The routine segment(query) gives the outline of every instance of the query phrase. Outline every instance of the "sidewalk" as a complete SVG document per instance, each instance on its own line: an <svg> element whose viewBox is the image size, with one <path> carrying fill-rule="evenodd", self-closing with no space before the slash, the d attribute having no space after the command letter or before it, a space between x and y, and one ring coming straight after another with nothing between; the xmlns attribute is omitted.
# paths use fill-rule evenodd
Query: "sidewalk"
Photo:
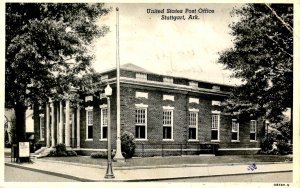
<svg viewBox="0 0 300 188"><path fill-rule="evenodd" d="M56 162L40 159L35 159L33 163L21 163L23 164L12 163L9 158L5 158L5 165L36 171L80 181L148 181L164 179L171 179L191 177L203 177L224 175L247 174L273 172L283 172L292 171L293 164L289 162L287 163L256 163L257 169L251 170L247 169L250 164L232 164L228 165L224 164L206 165L189 165L183 166L177 165L165 167L152 166L147 168L137 167L127 168L129 167L119 167L115 168L113 163L113 171L116 179L109 180L105 179L104 176L106 172L106 167L104 166L90 165L78 164L63 162Z"/></svg>

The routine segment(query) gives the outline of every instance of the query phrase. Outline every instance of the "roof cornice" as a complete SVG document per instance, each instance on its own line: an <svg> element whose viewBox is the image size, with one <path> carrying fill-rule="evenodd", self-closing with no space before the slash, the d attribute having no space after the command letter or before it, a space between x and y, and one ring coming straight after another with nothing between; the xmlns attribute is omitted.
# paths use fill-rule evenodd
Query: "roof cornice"
<svg viewBox="0 0 300 188"><path fill-rule="evenodd" d="M183 85L169 83L152 81L146 80L145 81L134 79L135 78L120 77L120 83L124 83L129 84L143 86L158 88L166 89L171 90L175 90L189 92L204 94L214 95L226 97L227 96L229 96L230 92L221 91L217 90L209 89L202 88ZM104 85L108 83L111 84L116 83L116 78L114 78L107 80L107 81Z"/></svg>

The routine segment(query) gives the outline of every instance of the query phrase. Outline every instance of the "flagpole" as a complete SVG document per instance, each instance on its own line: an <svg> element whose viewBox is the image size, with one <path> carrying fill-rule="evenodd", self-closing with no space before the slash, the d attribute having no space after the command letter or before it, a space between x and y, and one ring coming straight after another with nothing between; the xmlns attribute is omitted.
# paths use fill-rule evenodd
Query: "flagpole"
<svg viewBox="0 0 300 188"><path fill-rule="evenodd" d="M117 77L117 133L116 150L116 154L114 158L114 160L119 161L124 161L124 157L122 155L121 148L120 129L121 131L120 116L120 65L119 46L119 9L117 6L116 11L116 59Z"/></svg>

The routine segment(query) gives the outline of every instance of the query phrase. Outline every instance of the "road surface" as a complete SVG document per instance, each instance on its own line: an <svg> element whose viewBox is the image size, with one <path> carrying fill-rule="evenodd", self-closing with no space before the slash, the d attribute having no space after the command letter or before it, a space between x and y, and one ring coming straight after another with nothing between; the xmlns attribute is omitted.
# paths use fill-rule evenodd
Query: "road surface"
<svg viewBox="0 0 300 188"><path fill-rule="evenodd" d="M77 182L74 180L65 178L47 174L33 171L29 170L22 169L5 165L4 174L4 181L7 182Z"/></svg>
<svg viewBox="0 0 300 188"><path fill-rule="evenodd" d="M277 172L273 173L266 173L239 175L220 176L208 177L190 178L180 179L164 180L160 180L158 181L169 182L265 182L278 183L283 182L287 184L292 182L293 173L291 172ZM287 186L289 185L284 185Z"/></svg>

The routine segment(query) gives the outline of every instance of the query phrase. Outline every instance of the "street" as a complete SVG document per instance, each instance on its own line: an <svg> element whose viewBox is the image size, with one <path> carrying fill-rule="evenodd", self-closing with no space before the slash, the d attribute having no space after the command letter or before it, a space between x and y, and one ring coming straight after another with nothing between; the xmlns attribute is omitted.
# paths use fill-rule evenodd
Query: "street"
<svg viewBox="0 0 300 188"><path fill-rule="evenodd" d="M5 178L5 182L76 182L76 180L69 179L52 175L49 175L44 173L36 172L29 170L22 169L18 168L12 167L5 165L5 169L4 174Z"/></svg>
<svg viewBox="0 0 300 188"><path fill-rule="evenodd" d="M287 183L292 182L292 178L293 174L292 172L279 172L275 173L271 173L255 174L238 175L220 176L208 177L190 178L182 179L162 180L158 180L161 182L267 182L278 183L283 182L287 184Z"/></svg>

